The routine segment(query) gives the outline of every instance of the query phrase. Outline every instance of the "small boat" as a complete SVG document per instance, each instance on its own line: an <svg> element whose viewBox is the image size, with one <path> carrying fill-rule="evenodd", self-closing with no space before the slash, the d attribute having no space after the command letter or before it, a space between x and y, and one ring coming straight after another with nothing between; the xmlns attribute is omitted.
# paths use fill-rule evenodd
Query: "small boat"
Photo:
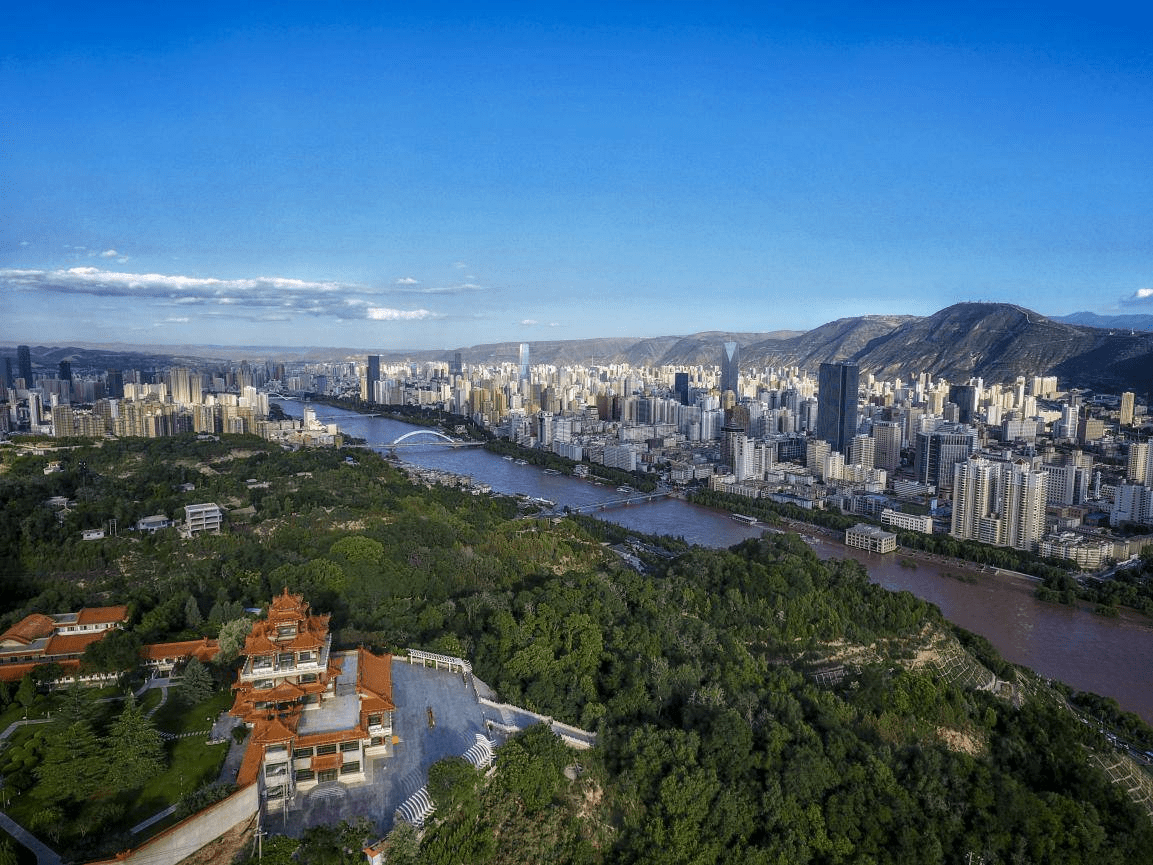
<svg viewBox="0 0 1153 865"><path fill-rule="evenodd" d="M526 460L522 459L518 459L514 462L518 465L526 465L528 464Z"/></svg>
<svg viewBox="0 0 1153 865"><path fill-rule="evenodd" d="M506 455L502 458L508 461L514 461L514 457L510 455Z"/></svg>
<svg viewBox="0 0 1153 865"><path fill-rule="evenodd" d="M554 469L546 469L542 472L547 475L559 475L562 473L558 470Z"/></svg>

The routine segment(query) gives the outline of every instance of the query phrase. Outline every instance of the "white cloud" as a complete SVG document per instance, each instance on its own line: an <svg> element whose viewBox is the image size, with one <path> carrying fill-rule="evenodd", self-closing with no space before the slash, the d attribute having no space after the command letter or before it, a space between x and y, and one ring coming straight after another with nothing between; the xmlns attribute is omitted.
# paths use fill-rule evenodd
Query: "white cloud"
<svg viewBox="0 0 1153 865"><path fill-rule="evenodd" d="M99 256L103 258L117 258L120 254L114 249L109 249L99 253Z"/></svg>
<svg viewBox="0 0 1153 865"><path fill-rule="evenodd" d="M547 325L550 327L557 327L561 326L559 322L551 322Z"/></svg>
<svg viewBox="0 0 1153 865"><path fill-rule="evenodd" d="M468 265L464 262L459 261L454 264L454 268L463 269L467 269Z"/></svg>
<svg viewBox="0 0 1153 865"><path fill-rule="evenodd" d="M424 309L412 310L404 310L376 307L370 307L367 311L367 318L374 320L390 321L403 320L421 320L436 317L434 313Z"/></svg>
<svg viewBox="0 0 1153 865"><path fill-rule="evenodd" d="M30 241L24 240L23 240L19 242L19 246L24 247L26 247L30 245Z"/></svg>
<svg viewBox="0 0 1153 865"><path fill-rule="evenodd" d="M540 323L536 320L532 319L523 319L518 323L523 326L534 326Z"/></svg>
<svg viewBox="0 0 1153 865"><path fill-rule="evenodd" d="M1136 291L1131 300L1137 301L1141 301L1153 299L1153 288L1141 288Z"/></svg>
<svg viewBox="0 0 1153 865"><path fill-rule="evenodd" d="M395 280L395 284L400 285L412 285L419 284L419 280L411 277L402 277Z"/></svg>
<svg viewBox="0 0 1153 865"><path fill-rule="evenodd" d="M252 315L254 321L287 320L295 316L330 317L335 319L412 320L440 317L427 309L408 310L386 308L379 303L382 292L361 285L328 281L311 281L280 277L226 279L169 274L120 272L87 266L52 271L0 269L0 287L16 291L131 299L184 309L196 308L201 316L215 308L226 307L230 316Z"/></svg>

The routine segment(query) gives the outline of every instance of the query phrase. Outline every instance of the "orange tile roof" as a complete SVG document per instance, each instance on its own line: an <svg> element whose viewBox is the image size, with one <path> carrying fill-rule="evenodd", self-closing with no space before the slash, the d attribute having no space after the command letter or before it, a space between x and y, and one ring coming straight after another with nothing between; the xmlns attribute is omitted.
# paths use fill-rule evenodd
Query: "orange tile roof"
<svg viewBox="0 0 1153 865"><path fill-rule="evenodd" d="M78 615L77 625L92 624L115 623L126 621L128 616L128 610L126 605L82 609Z"/></svg>
<svg viewBox="0 0 1153 865"><path fill-rule="evenodd" d="M253 783L259 778L263 757L264 748L251 741L245 751L237 776L237 785L243 787Z"/></svg>
<svg viewBox="0 0 1153 865"><path fill-rule="evenodd" d="M251 738L253 744L276 744L288 742L295 738L295 727L297 718L289 718L271 717L273 718L260 719L255 722ZM285 722L291 723L291 728Z"/></svg>
<svg viewBox="0 0 1153 865"><path fill-rule="evenodd" d="M49 636L54 631L56 624L52 618L46 615L38 613L33 613L13 625L0 636L0 642L13 640L26 645L34 640Z"/></svg>
<svg viewBox="0 0 1153 865"><path fill-rule="evenodd" d="M50 637L44 651L44 656L48 656L82 654L89 645L102 639L106 636L106 631L98 631L72 634L56 635Z"/></svg>
<svg viewBox="0 0 1153 865"><path fill-rule="evenodd" d="M219 652L219 646L216 640L204 638L200 640L150 644L142 646L140 653L145 660L158 661L167 658L174 658L195 657L199 660L204 661L212 660Z"/></svg>
<svg viewBox="0 0 1153 865"><path fill-rule="evenodd" d="M311 768L315 771L321 771L339 768L343 763L343 755L338 752L337 754L314 756L311 761Z"/></svg>
<svg viewBox="0 0 1153 865"><path fill-rule="evenodd" d="M60 660L46 659L42 661L0 665L0 682L19 682L25 674L30 673L37 667L50 663L55 663L64 671L69 674L73 674L79 669L79 659L66 659Z"/></svg>
<svg viewBox="0 0 1153 865"><path fill-rule="evenodd" d="M374 710L383 709L391 710L395 709L392 699L391 666L391 654L378 656L362 648L358 648L358 679L357 686L363 696L366 691L376 698L379 705L373 706Z"/></svg>

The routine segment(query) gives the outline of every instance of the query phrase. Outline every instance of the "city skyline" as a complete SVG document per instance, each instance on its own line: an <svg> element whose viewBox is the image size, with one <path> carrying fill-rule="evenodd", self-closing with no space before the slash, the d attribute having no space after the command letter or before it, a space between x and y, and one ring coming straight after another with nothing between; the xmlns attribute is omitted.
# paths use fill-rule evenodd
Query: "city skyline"
<svg viewBox="0 0 1153 865"><path fill-rule="evenodd" d="M829 5L815 12L634 4L566 9L442 6L437 11L257 4L197 11L135 6L14 10L0 87L15 123L6 138L6 194L0 204L0 281L8 339L30 344L76 341L158 344L351 346L383 350L428 350L487 343L725 331L807 330L837 318L869 314L925 315L958 301L1013 302L1045 314L1153 312L1153 281L1147 257L1153 99L1139 13L1023 4L1007 10Z"/></svg>

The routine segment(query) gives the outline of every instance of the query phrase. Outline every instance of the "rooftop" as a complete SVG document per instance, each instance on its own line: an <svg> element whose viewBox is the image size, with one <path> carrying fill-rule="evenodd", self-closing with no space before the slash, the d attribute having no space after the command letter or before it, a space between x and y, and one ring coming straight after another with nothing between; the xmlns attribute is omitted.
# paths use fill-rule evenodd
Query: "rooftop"
<svg viewBox="0 0 1153 865"><path fill-rule="evenodd" d="M359 657L356 651L341 653L343 667L340 673L335 679L335 696L326 700L320 707L310 708L302 713L298 727L298 734L302 736L357 729L360 718L360 701L356 687Z"/></svg>

